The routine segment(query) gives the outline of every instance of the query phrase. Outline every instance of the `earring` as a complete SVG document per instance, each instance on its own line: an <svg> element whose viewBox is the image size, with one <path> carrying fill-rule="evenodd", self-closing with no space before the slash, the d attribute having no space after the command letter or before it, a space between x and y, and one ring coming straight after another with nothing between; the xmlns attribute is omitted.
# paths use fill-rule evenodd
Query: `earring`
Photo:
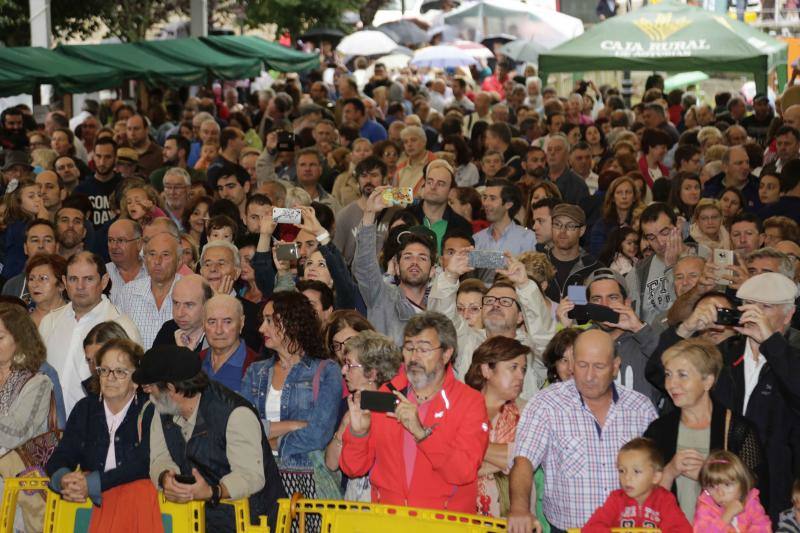
<svg viewBox="0 0 800 533"><path fill-rule="evenodd" d="M23 353L18 353L14 355L12 359L14 364L18 365L19 366L23 365L26 359L26 355Z"/></svg>

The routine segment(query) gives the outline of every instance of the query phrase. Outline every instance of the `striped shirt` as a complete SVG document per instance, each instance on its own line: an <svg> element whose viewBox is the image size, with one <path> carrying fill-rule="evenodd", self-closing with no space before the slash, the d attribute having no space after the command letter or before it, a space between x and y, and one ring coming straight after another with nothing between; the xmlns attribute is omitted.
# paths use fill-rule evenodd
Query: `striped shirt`
<svg viewBox="0 0 800 533"><path fill-rule="evenodd" d="M619 448L633 438L640 436L657 415L651 401L640 393L612 384L613 400L606 417L605 424L601 427L592 412L584 403L573 380L548 386L530 400L524 410L518 426L514 455L527 458L535 469L542 465L545 476L545 485L543 493L543 509L548 521L556 527L562 529L582 527L611 492L619 487L616 461Z"/></svg>

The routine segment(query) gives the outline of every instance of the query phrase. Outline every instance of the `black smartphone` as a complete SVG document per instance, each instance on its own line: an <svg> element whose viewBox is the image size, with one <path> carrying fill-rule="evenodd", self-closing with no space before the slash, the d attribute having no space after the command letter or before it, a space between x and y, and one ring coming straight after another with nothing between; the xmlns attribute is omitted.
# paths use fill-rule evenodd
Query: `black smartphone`
<svg viewBox="0 0 800 533"><path fill-rule="evenodd" d="M360 408L362 409L377 412L382 412L386 413L390 412L394 412L397 402L397 397L391 393L375 391L361 391Z"/></svg>
<svg viewBox="0 0 800 533"><path fill-rule="evenodd" d="M181 474L175 474L174 479L178 482L184 484L193 484L196 482L196 478L191 474L187 475Z"/></svg>
<svg viewBox="0 0 800 533"><path fill-rule="evenodd" d="M277 135L277 150L281 152L289 152L294 151L295 147L295 137L293 133L284 130L280 130Z"/></svg>
<svg viewBox="0 0 800 533"><path fill-rule="evenodd" d="M743 312L737 309L719 308L717 311L717 318L714 324L728 326L739 325L740 320Z"/></svg>
<svg viewBox="0 0 800 533"><path fill-rule="evenodd" d="M583 305L576 305L572 310L568 312L568 317L574 320L579 324L584 324L590 321L601 322L618 323L621 315L608 307L591 303Z"/></svg>

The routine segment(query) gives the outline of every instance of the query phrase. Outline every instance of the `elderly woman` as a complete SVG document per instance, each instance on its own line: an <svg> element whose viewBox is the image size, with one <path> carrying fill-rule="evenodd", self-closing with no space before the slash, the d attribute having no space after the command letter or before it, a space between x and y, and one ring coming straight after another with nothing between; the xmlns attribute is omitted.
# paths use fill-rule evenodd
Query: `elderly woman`
<svg viewBox="0 0 800 533"><path fill-rule="evenodd" d="M652 422L643 436L651 438L657 443L666 463L660 486L672 490L676 495L681 508L689 520L693 521L696 500L702 490L698 480L699 473L705 459L711 451L725 449L737 454L759 480L759 488L766 487L766 464L755 428L745 419L715 402L710 394L722 369L722 355L715 345L704 339L694 338L681 341L666 350L660 358L664 366L665 387L676 409Z"/></svg>
<svg viewBox="0 0 800 533"><path fill-rule="evenodd" d="M342 374L346 382L348 390L353 392L364 391L376 391L395 376L403 360L400 350L390 338L373 331L362 331L347 340L344 350L344 363L342 367ZM349 413L346 411L332 440L327 447L325 457L326 466L333 471L338 469L342 446L342 436L350 422ZM345 500L370 502L371 498L371 488L368 475L360 477L348 479L344 496ZM341 401L347 406L346 400Z"/></svg>
<svg viewBox="0 0 800 533"><path fill-rule="evenodd" d="M703 198L698 203L695 209L689 232L690 236L700 245L712 249L718 248L731 250L731 240L728 231L723 224L723 212L719 201L715 199Z"/></svg>
<svg viewBox="0 0 800 533"><path fill-rule="evenodd" d="M263 323L259 331L263 336L265 348L273 352L274 357L251 364L242 381L241 394L257 408L279 466L280 473L287 495L299 491L307 498L317 498L317 491L314 466L323 463L322 453L334 433L342 390L342 381L338 364L327 359L321 340L319 319L310 301L301 293L284 291L271 294L263 309Z"/></svg>
<svg viewBox="0 0 800 533"><path fill-rule="evenodd" d="M84 338L83 343L85 357L91 376L83 381L82 385L87 394L91 394L96 395L100 393L100 388L96 362L96 355L105 343L112 340L119 339L129 340L129 337L125 330L118 323L111 321L106 321L97 324L91 328Z"/></svg>
<svg viewBox="0 0 800 533"><path fill-rule="evenodd" d="M37 326L49 312L66 304L64 293L65 289L63 281L66 271L66 260L57 254L37 254L28 260L25 267L27 289L34 307L31 311L31 317Z"/></svg>
<svg viewBox="0 0 800 533"><path fill-rule="evenodd" d="M71 413L62 439L47 464L46 471L51 478L50 487L68 501L82 502L89 498L99 509L92 513L92 526L96 522L102 530L113 522L130 524L132 531L150 532L155 524L160 524L156 492L149 478L149 429L154 410L147 400L147 395L134 384L132 377L143 355L142 347L130 340L117 338L104 343L95 354L95 363L99 380L100 397L89 395L78 402Z"/></svg>

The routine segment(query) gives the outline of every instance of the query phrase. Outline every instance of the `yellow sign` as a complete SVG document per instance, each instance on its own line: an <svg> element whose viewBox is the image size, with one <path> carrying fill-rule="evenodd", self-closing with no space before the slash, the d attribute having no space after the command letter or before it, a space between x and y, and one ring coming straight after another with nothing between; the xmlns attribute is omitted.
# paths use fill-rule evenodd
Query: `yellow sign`
<svg viewBox="0 0 800 533"><path fill-rule="evenodd" d="M664 41L671 35L679 31L687 26L692 22L686 17L677 18L673 20L672 13L660 14L653 19L649 19L642 17L633 23L652 40L657 41Z"/></svg>

